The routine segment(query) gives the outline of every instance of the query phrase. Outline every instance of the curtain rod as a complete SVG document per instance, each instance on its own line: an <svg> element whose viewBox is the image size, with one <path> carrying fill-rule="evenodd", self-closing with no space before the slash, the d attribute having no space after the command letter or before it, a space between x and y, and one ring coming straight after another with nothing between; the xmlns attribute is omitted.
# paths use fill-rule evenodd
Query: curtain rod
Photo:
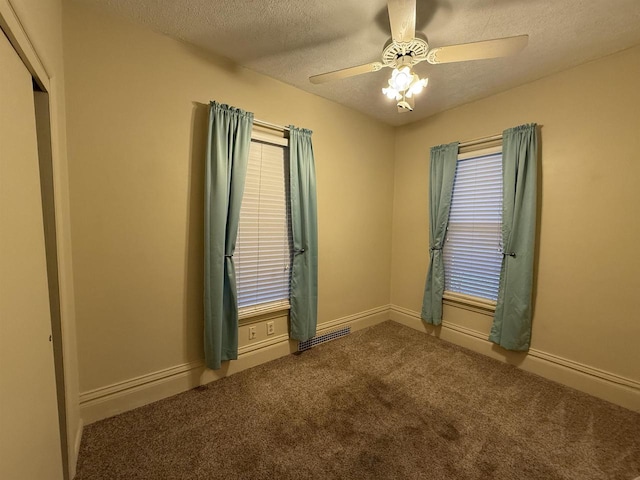
<svg viewBox="0 0 640 480"><path fill-rule="evenodd" d="M275 130L283 132L290 131L289 127L282 126L268 122L260 120L254 118L253 124L258 126Z"/></svg>
<svg viewBox="0 0 640 480"><path fill-rule="evenodd" d="M474 146L479 144L491 142L500 140L504 137L501 133L496 135L488 136L474 139L459 143L459 148ZM537 128L542 128L543 125L537 123Z"/></svg>
<svg viewBox="0 0 640 480"><path fill-rule="evenodd" d="M459 148L469 147L470 146L474 146L480 144L494 141L501 140L503 136L502 134L498 134L491 136L478 138L463 142L459 143Z"/></svg>

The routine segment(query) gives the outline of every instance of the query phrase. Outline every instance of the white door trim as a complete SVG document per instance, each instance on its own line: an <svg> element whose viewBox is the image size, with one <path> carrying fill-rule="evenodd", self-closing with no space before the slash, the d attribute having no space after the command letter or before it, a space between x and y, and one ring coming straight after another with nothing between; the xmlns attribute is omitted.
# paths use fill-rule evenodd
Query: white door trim
<svg viewBox="0 0 640 480"><path fill-rule="evenodd" d="M31 74L42 89L47 92L50 92L49 75L27 34L14 9L9 0L0 0L0 26L9 39L10 42Z"/></svg>

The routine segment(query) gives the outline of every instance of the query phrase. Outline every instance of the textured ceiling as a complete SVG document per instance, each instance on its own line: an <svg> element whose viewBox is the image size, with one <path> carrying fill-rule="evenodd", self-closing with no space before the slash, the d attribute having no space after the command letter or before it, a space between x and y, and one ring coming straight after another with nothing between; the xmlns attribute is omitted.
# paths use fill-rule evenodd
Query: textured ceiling
<svg viewBox="0 0 640 480"><path fill-rule="evenodd" d="M385 0L328 0L316 1L270 0L75 0L129 19L157 31L199 46L231 59L237 63L286 83L350 107L392 125L402 125L480 98L485 97L597 58L640 44L640 0L417 0L417 30L425 33L432 47L525 34L529 34L529 45L515 57L450 64L432 65L425 62L414 67L419 76L429 76L429 86L416 100L415 111L399 114L394 103L380 93L391 73L388 69L320 85L311 85L308 76L380 60L382 48L391 34Z"/></svg>

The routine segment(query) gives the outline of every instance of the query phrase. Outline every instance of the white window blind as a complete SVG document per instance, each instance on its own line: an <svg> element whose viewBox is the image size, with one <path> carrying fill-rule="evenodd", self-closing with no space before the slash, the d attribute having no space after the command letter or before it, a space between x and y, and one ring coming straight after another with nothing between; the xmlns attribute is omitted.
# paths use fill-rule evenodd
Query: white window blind
<svg viewBox="0 0 640 480"><path fill-rule="evenodd" d="M443 253L445 268L445 291L459 294L493 302L497 300L502 259L501 246L502 204L502 155L499 148L459 156L456 169L448 227Z"/></svg>
<svg viewBox="0 0 640 480"><path fill-rule="evenodd" d="M242 313L268 307L287 307L289 303L291 251L290 215L288 205L288 147L264 142L255 139L251 142L245 188L241 207L238 234L234 256L238 298L238 303Z"/></svg>

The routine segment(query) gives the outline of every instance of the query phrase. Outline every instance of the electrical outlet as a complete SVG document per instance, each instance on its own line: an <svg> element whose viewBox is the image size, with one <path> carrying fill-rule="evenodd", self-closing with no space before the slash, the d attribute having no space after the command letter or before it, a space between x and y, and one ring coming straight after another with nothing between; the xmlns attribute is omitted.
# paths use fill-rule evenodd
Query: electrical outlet
<svg viewBox="0 0 640 480"><path fill-rule="evenodd" d="M274 321L270 321L266 323L267 335L273 335L275 332L275 328Z"/></svg>
<svg viewBox="0 0 640 480"><path fill-rule="evenodd" d="M257 332L256 331L256 326L249 326L249 330L248 328L249 334L249 340L253 340L256 339Z"/></svg>

